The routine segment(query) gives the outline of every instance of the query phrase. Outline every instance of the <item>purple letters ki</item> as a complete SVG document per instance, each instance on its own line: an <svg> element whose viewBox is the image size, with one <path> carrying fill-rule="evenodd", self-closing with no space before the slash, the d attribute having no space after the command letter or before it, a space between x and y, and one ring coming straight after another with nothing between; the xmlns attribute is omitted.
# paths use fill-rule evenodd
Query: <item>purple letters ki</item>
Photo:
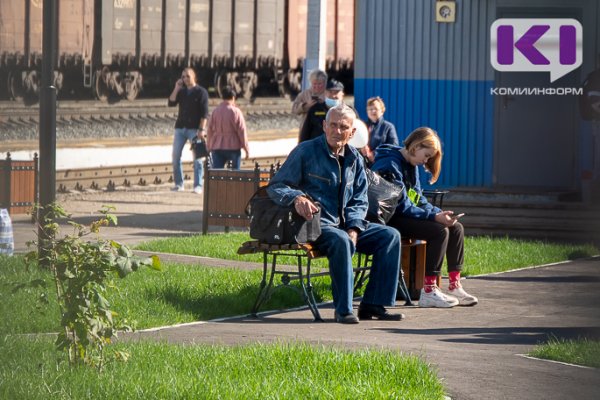
<svg viewBox="0 0 600 400"><path fill-rule="evenodd" d="M549 65L550 61L533 45L550 29L550 25L533 25L514 43L514 27L510 25L500 25L497 29L497 56L498 64L505 65L512 65L514 61L514 48L518 49L529 62L534 65ZM569 25L561 25L559 31L559 61L561 65L572 65L576 63L576 30L575 26Z"/></svg>

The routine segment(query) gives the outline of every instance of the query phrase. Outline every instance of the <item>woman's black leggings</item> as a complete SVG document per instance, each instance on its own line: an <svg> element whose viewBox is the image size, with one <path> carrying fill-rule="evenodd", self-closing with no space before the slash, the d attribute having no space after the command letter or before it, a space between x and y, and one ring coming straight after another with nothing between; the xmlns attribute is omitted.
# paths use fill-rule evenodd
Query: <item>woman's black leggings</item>
<svg viewBox="0 0 600 400"><path fill-rule="evenodd" d="M400 231L402 238L408 238L424 240L427 242L426 247L426 276L440 276L444 255L447 257L448 267L448 272L461 270L464 260L464 230L463 226L460 222L456 222L453 226L447 227L434 221L403 217L402 215L395 214L387 225L395 228Z"/></svg>

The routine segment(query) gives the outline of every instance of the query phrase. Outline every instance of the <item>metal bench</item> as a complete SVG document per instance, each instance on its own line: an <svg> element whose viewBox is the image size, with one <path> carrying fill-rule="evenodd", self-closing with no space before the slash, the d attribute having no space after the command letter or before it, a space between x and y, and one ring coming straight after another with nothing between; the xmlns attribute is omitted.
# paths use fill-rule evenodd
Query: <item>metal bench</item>
<svg viewBox="0 0 600 400"><path fill-rule="evenodd" d="M311 261L325 256L319 252L310 244L276 245L267 244L256 241L244 242L238 250L238 254L263 253L263 274L258 293L251 312L255 316L263 303L268 299L277 287L287 287L299 290L316 321L323 321L314 297L311 279L315 277L329 275L329 271L311 272ZM413 305L409 291L406 286L403 276L405 271L409 273L416 270L416 265L410 266L421 258L411 257L412 248L425 248L425 241L416 241L402 240L402 251L409 256L403 256L403 261L402 272L399 278L398 287L399 298L404 299L406 305ZM354 285L355 292L363 286L368 277L368 273L371 267L371 257L364 254L358 253L357 265L353 269L355 274ZM277 259L282 256L295 257L297 265L293 268L277 264ZM291 280L299 280L300 289L290 285ZM275 275L281 275L281 283L274 286ZM421 268L424 272L424 257L422 257L423 268ZM266 278L270 268L268 283Z"/></svg>

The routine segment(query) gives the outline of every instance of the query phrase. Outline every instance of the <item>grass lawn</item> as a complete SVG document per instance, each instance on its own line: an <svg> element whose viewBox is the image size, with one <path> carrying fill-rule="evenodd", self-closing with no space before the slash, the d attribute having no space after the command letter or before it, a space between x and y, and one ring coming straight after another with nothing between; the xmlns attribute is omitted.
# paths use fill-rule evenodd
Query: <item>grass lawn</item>
<svg viewBox="0 0 600 400"><path fill-rule="evenodd" d="M118 317L124 319L138 329L244 314L250 312L257 293L262 271L204 267L195 265L163 264L162 272L144 268L129 275L124 279L116 279L106 296L112 305L111 309L118 313ZM59 331L59 311L55 298L55 293L48 272L37 268L26 270L21 256L0 258L0 334L55 332ZM303 305L304 302L298 292L286 288L275 292L262 310L282 309ZM331 300L330 280L327 276L314 280L315 295L318 301ZM47 288L25 288L14 291L15 284L28 282L34 279L44 279L47 283ZM41 304L38 300L43 292L48 292L49 304Z"/></svg>
<svg viewBox="0 0 600 400"><path fill-rule="evenodd" d="M397 352L368 350L349 351L328 347L313 347L302 343L227 347L200 345L188 346L149 342L128 343L122 342L107 348L131 353L130 362L111 362L101 374L88 367L70 367L63 361L64 355L56 352L49 337L35 339L12 335L16 333L57 332L59 315L48 273L35 268L26 270L21 256L0 258L0 398L15 399L77 398L149 398L266 398L374 398L438 399L443 397L443 388L432 369L417 358L404 356ZM165 264L162 271L144 269L116 281L107 296L118 316L139 329L248 313L254 301L262 272L191 265ZM575 246L486 238L466 238L466 276L554 262L598 253L593 246ZM232 259L261 261L260 255L238 256L234 253L242 242L249 239L245 232L152 241L138 247L152 251L191 254ZM299 294L290 290L279 290L262 309L285 308L304 304ZM44 291L39 288L22 288L14 291L16 285L38 278L48 281L49 304L41 305L37 300ZM329 277L314 280L317 302L331 299ZM570 347L560 357L589 353L592 360L598 360L598 342L593 342L583 351ZM581 364L590 361L562 360Z"/></svg>
<svg viewBox="0 0 600 400"><path fill-rule="evenodd" d="M561 244L538 241L529 241L505 238L475 237L465 237L465 261L462 276L470 276L505 271L528 266L539 265L595 255L600 251L592 245L577 245ZM153 240L140 244L136 248L140 250L203 256L233 260L262 262L262 254L237 255L236 251L244 241L251 240L247 233L241 232L236 233L201 235ZM326 260L320 258L318 266L327 267ZM293 260L279 262L294 264Z"/></svg>
<svg viewBox="0 0 600 400"><path fill-rule="evenodd" d="M434 371L417 357L403 355L398 352L379 350L362 350L350 351L337 348L302 344L257 344L242 346L177 345L151 342L119 343L108 349L128 352L131 356L127 362L110 362L101 373L91 367L79 366L70 367L54 349L50 338L34 339L12 336L0 338L0 398L5 399L201 399L374 399L443 399L444 390Z"/></svg>
<svg viewBox="0 0 600 400"><path fill-rule="evenodd" d="M241 244L247 241L252 240L247 232L234 232L232 233L225 233L202 235L196 235L181 237L176 237L154 240L142 243L136 246L135 249L149 251L189 255L202 256L231 260L262 263L262 253L242 255L238 255L237 251ZM279 260L283 264L295 265L296 261L291 257L280 257ZM313 265L317 267L327 267L327 261L324 259L318 259L313 261Z"/></svg>
<svg viewBox="0 0 600 400"><path fill-rule="evenodd" d="M575 340L569 340L554 338L545 343L537 346L529 353L530 356L540 358L591 367L600 368L600 341L596 340L581 339Z"/></svg>
<svg viewBox="0 0 600 400"><path fill-rule="evenodd" d="M143 269L123 279L117 280L107 296L118 316L139 329L250 313L261 277L261 270L248 271L235 269L213 268L194 265L165 264L162 271ZM0 316L0 333L25 333L56 332L59 328L57 318L59 311L53 295L49 296L49 304L41 306L37 300L43 292L40 288L30 288L13 291L15 284L38 278L46 279L49 284L48 293L53 294L48 274L36 268L26 272L21 256L13 257L3 257L0 261ZM474 275L569 259L576 255L592 255L598 251L591 246L561 245L538 242L528 242L509 239L482 238L466 238L466 262L464 275ZM153 241L139 247L162 252L176 251L182 253L237 259L242 259L234 253L240 243L249 239L246 233L224 234L188 237ZM303 301L299 293L288 289L276 290L272 297L261 309L281 309L303 305ZM329 276L313 279L315 296L318 302L331 300ZM260 255L249 255L250 259L260 260Z"/></svg>

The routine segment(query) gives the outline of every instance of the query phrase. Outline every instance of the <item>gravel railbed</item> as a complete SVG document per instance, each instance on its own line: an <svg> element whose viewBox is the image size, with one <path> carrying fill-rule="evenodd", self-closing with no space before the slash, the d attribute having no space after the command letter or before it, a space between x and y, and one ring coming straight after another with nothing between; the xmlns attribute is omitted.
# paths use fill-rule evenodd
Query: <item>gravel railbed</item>
<svg viewBox="0 0 600 400"><path fill-rule="evenodd" d="M175 120L170 118L125 119L101 121L57 121L57 139L62 140L92 138L124 138L172 136ZM299 127L299 118L291 114L252 114L246 116L247 129L251 132L266 130L283 130L288 131ZM11 125L0 123L0 137L4 140L38 140L38 125L34 124Z"/></svg>

